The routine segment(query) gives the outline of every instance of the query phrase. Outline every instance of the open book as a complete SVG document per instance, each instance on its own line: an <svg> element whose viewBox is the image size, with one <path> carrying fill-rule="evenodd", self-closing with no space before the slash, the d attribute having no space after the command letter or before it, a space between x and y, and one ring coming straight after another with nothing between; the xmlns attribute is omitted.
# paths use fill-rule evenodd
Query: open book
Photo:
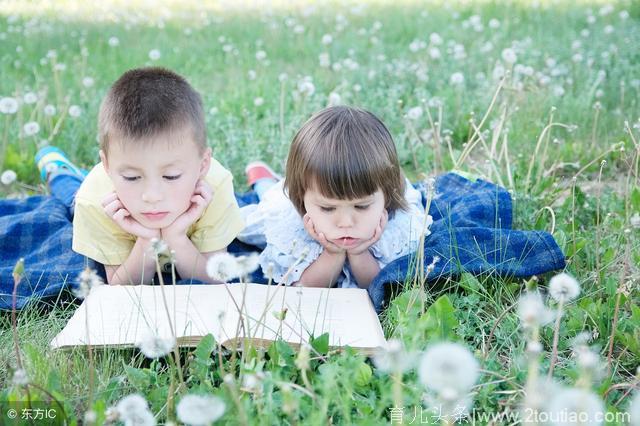
<svg viewBox="0 0 640 426"><path fill-rule="evenodd" d="M179 346L195 346L206 334L212 334L216 341L228 348L241 348L249 341L255 346L266 347L273 341L280 338L296 346L308 342L311 336L317 337L328 331L330 348L349 346L371 355L377 348L387 346L381 326L367 292L361 289L340 289L270 286L258 284L227 284L223 285L108 286L104 285L94 288L63 329L51 342L51 347L58 348L88 345L99 347L131 347L151 334L161 337L171 337L174 332Z"/></svg>

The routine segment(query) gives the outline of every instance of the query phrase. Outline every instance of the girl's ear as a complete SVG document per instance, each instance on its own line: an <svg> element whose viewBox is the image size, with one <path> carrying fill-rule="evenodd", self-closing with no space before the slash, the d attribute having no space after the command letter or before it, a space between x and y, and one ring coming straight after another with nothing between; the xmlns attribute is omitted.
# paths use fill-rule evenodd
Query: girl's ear
<svg viewBox="0 0 640 426"><path fill-rule="evenodd" d="M201 161L200 170L199 174L201 179L205 177L208 174L211 163L211 157L212 151L210 147L208 147L205 151L203 155L203 157Z"/></svg>
<svg viewBox="0 0 640 426"><path fill-rule="evenodd" d="M100 158L104 168L108 175L108 161L106 155L103 150L100 150L99 153Z"/></svg>

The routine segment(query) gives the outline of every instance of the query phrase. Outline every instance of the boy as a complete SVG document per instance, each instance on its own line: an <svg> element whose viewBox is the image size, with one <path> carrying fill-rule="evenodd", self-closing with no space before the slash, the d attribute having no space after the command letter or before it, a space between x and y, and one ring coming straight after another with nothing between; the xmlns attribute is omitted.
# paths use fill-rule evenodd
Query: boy
<svg viewBox="0 0 640 426"><path fill-rule="evenodd" d="M83 181L76 195L73 225L73 250L104 264L109 284L129 284L150 283L156 272L155 258L151 246L152 239L161 239L174 253L175 266L180 278L211 282L206 273L206 259L214 253L223 251L244 226L233 191L231 173L211 157L211 149L207 145L202 101L198 93L179 75L163 68L143 68L128 71L119 78L110 89L100 108L98 124L101 162L94 167ZM41 157L38 164L42 170L51 162L65 163L65 157L55 153ZM164 272L170 271L170 263L161 265Z"/></svg>

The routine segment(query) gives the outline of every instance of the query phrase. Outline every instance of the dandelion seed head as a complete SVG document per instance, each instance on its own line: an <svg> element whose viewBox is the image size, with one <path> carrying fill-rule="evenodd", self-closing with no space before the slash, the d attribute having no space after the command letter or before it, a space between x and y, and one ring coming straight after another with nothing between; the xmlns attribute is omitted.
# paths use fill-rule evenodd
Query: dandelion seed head
<svg viewBox="0 0 640 426"><path fill-rule="evenodd" d="M223 416L226 407L224 401L218 397L211 395L200 395L190 394L183 397L178 404L176 408L176 412L179 420L185 424L194 426L209 425Z"/></svg>
<svg viewBox="0 0 640 426"><path fill-rule="evenodd" d="M4 171L0 177L0 181L2 184L7 186L11 184L16 181L17 177L17 176L16 172L10 169Z"/></svg>
<svg viewBox="0 0 640 426"><path fill-rule="evenodd" d="M36 135L39 131L40 130L40 126L37 122L33 121L24 124L23 129L24 134L28 137Z"/></svg>
<svg viewBox="0 0 640 426"><path fill-rule="evenodd" d="M19 369L15 370L12 378L12 382L14 386L23 386L28 384L29 383L29 379L27 374L25 370L23 369Z"/></svg>
<svg viewBox="0 0 640 426"><path fill-rule="evenodd" d="M46 116L51 116L55 115L56 111L56 110L55 106L49 104L44 107L43 111Z"/></svg>
<svg viewBox="0 0 640 426"><path fill-rule="evenodd" d="M78 278L77 287L73 289L73 293L77 298L84 299L89 295L93 288L103 284L103 281L101 277L97 275L96 271L92 269L87 267L79 274Z"/></svg>
<svg viewBox="0 0 640 426"><path fill-rule="evenodd" d="M163 357L167 355L172 351L176 344L176 340L173 336L167 337L162 337L154 333L150 333L136 344L139 349L147 358L154 359Z"/></svg>
<svg viewBox="0 0 640 426"><path fill-rule="evenodd" d="M517 311L522 325L525 329L543 326L552 321L553 319L553 312L547 308L543 301L542 296L537 292L527 292L519 298Z"/></svg>
<svg viewBox="0 0 640 426"><path fill-rule="evenodd" d="M468 349L460 344L447 342L436 344L427 349L421 359L418 371L419 378L421 382L425 387L438 393L452 386L462 394L467 392L475 383L478 377L479 364Z"/></svg>
<svg viewBox="0 0 640 426"><path fill-rule="evenodd" d="M38 97L36 93L32 92L28 92L23 96L23 100L25 104L33 104L37 102L38 101Z"/></svg>
<svg viewBox="0 0 640 426"><path fill-rule="evenodd" d="M417 106L409 109L407 113L407 117L411 120L417 120L421 118L423 114L423 110L421 106Z"/></svg>
<svg viewBox="0 0 640 426"><path fill-rule="evenodd" d="M630 416L630 425L635 426L640 426L640 391L636 391L635 396L632 398L627 410Z"/></svg>
<svg viewBox="0 0 640 426"><path fill-rule="evenodd" d="M86 411L84 415L84 423L87 424L92 424L96 422L97 420L97 415L95 411L91 410L87 411Z"/></svg>
<svg viewBox="0 0 640 426"><path fill-rule="evenodd" d="M208 276L213 279L225 282L231 279L239 277L242 271L235 256L226 252L219 253L212 256L208 259L206 268Z"/></svg>
<svg viewBox="0 0 640 426"><path fill-rule="evenodd" d="M339 94L335 92L331 92L328 97L328 106L334 106L339 105L342 103L342 99L340 95Z"/></svg>
<svg viewBox="0 0 640 426"><path fill-rule="evenodd" d="M130 394L119 401L115 407L117 411L119 419L127 425L147 425L151 426L156 424L155 420L149 409L148 404L145 398L139 394Z"/></svg>
<svg viewBox="0 0 640 426"><path fill-rule="evenodd" d="M74 118L80 117L80 116L82 113L82 109L77 105L71 105L68 110L69 117L70 116Z"/></svg>
<svg viewBox="0 0 640 426"><path fill-rule="evenodd" d="M501 56L504 61L509 64L515 64L517 60L517 56L514 50L510 48L507 48L502 51Z"/></svg>
<svg viewBox="0 0 640 426"><path fill-rule="evenodd" d="M549 293L552 298L557 301L563 300L565 303L574 299L580 294L580 285L577 280L567 273L560 273L551 278L549 285Z"/></svg>
<svg viewBox="0 0 640 426"><path fill-rule="evenodd" d="M113 36L111 36L108 40L108 45L111 47L117 47L120 43L119 39L117 37Z"/></svg>
<svg viewBox="0 0 640 426"><path fill-rule="evenodd" d="M588 424L602 424L602 422L597 422L598 416L605 412L605 408L600 398L590 391L582 389L567 388L561 390L549 400L546 410L549 414L549 418L562 419L569 413L578 418L588 419ZM561 425L566 423L559 421L553 424Z"/></svg>
<svg viewBox="0 0 640 426"><path fill-rule="evenodd" d="M0 99L0 111L1 113L9 115L14 114L18 111L19 106L18 101L14 98L9 97L5 97Z"/></svg>
<svg viewBox="0 0 640 426"><path fill-rule="evenodd" d="M384 373L393 373L391 372L402 373L414 367L415 358L416 357L406 351L402 342L397 339L390 339L385 348L379 348L374 355L373 362L377 369Z"/></svg>
<svg viewBox="0 0 640 426"><path fill-rule="evenodd" d="M157 49L153 49L149 51L148 56L150 60L155 61L159 60L161 56L161 52Z"/></svg>

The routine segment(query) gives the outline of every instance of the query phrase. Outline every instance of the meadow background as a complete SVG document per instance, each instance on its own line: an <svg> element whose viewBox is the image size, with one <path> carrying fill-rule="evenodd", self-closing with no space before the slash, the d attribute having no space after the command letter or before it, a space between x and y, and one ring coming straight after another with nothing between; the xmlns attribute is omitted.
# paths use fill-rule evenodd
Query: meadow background
<svg viewBox="0 0 640 426"><path fill-rule="evenodd" d="M548 275L530 281L464 276L424 288L418 279L407 283L382 316L386 336L402 344L373 361L351 351L328 355L321 338L306 359L279 342L266 353L249 351L240 355L217 350L215 342L206 341L195 351L182 353L186 384L178 384L170 357L150 360L137 350L99 352L89 357L85 349L63 354L49 351L46 345L72 315L76 304L48 303L27 308L17 316L17 339L24 369L18 369L10 314L2 313L0 324L0 400L41 400L49 395L63 402L72 421L104 423L106 409L133 392L144 395L157 422L176 421L174 406L185 393L216 395L226 406L219 422L233 424L388 424L398 420L400 406L406 423L446 421L426 412L438 397L418 373L420 354L438 340L456 341L468 347L480 365L479 378L470 390L474 418L482 425L481 412L505 415L493 424L520 423L516 416L532 394L531 374L547 377L557 323L558 359L544 394L547 403L565 407L599 400L610 414L625 413L640 387L640 299L638 292L640 253L640 107L640 2L536 1L251 2L49 1L0 1L0 197L17 197L46 192L32 159L42 145L59 145L77 163L88 168L97 162L96 119L100 101L113 81L128 68L149 65L166 66L185 76L203 96L209 140L216 158L234 173L236 190L245 189L244 165L260 158L282 172L292 134L312 112L331 104L350 104L371 110L382 118L395 138L404 170L414 182L457 168L510 188L515 201L515 228L551 231L567 257L567 271L580 281L581 294L562 307L550 300L547 309L564 314L532 335L517 307L525 288L539 287L546 300ZM451 379L474 367L461 362ZM581 389L582 400L565 389Z"/></svg>

